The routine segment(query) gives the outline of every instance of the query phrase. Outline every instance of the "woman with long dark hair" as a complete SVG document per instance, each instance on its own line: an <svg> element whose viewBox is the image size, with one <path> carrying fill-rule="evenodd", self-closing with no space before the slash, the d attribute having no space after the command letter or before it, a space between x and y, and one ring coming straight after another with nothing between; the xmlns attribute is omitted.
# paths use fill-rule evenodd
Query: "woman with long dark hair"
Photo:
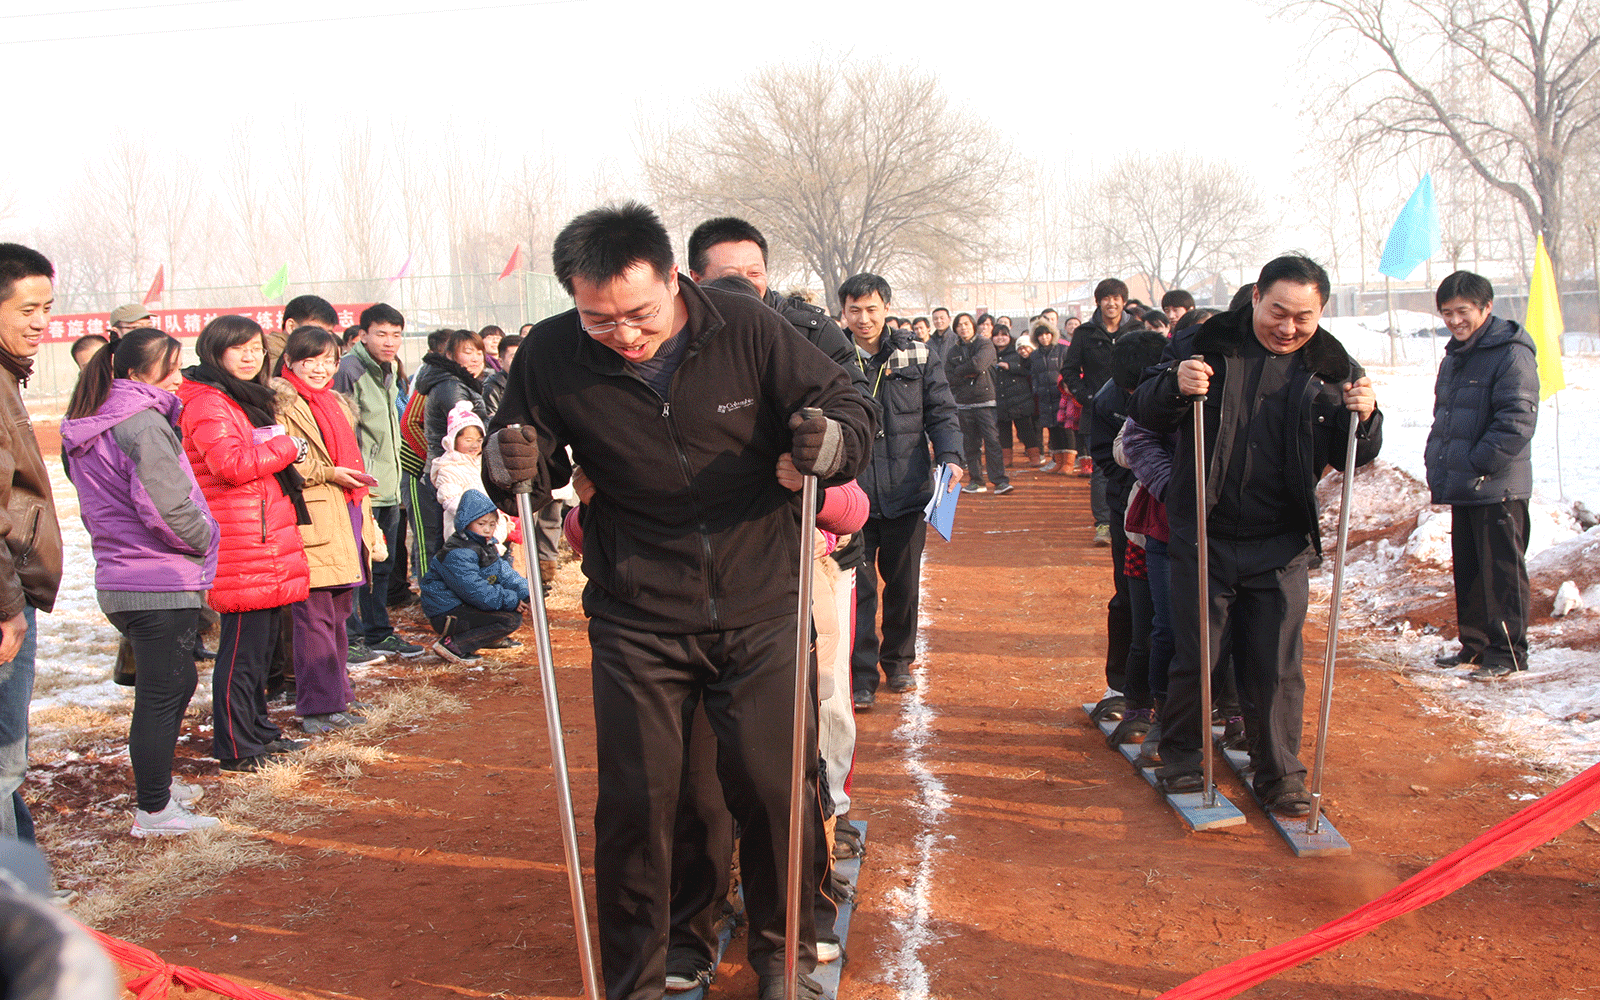
<svg viewBox="0 0 1600 1000"><path fill-rule="evenodd" d="M377 482L365 472L355 431L356 416L351 405L330 387L341 360L341 345L333 334L314 326L301 326L289 335L272 384L279 418L290 435L307 441L305 456L293 466L303 480L303 497L310 522L299 526L310 574L308 598L292 605L296 710L307 735L334 732L364 723L366 718L348 711L353 695L347 673L348 645L347 622L352 609L354 589L365 584L372 550L383 543L372 518L368 488Z"/></svg>
<svg viewBox="0 0 1600 1000"><path fill-rule="evenodd" d="M184 371L184 382L177 392L184 405L180 423L185 451L221 531L221 546L211 604L223 619L213 677L214 755L228 771L257 771L269 755L302 748L304 743L283 739L280 728L268 718L264 685L286 607L308 596L309 571L298 525L311 522L303 498L303 480L292 466L306 455L306 441L288 435L277 421L274 392L267 384L262 327L246 317L226 314L208 323L195 344L200 363Z"/></svg>
<svg viewBox="0 0 1600 1000"><path fill-rule="evenodd" d="M129 735L129 754L137 786L133 836L175 836L219 825L215 818L196 815L187 808L202 795L202 788L172 778L174 746L197 681L194 653L205 592L212 586L218 559L218 529L177 436L180 342L159 330L141 327L119 338L116 332L83 369L60 428L70 476L78 492L80 512L94 551L97 595L102 611L134 648L134 703Z"/></svg>

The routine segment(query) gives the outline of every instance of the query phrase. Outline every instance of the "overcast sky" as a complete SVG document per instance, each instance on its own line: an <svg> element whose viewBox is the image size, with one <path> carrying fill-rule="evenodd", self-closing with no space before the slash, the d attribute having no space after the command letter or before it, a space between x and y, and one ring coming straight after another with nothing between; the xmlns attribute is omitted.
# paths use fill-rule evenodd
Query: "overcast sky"
<svg viewBox="0 0 1600 1000"><path fill-rule="evenodd" d="M394 0L394 10L446 12L376 17L368 0L51 0L59 15L0 14L0 64L15 89L45 98L38 106L15 101L1 182L19 198L21 229L43 221L61 185L119 129L177 155L208 155L243 117L254 123L263 157L274 156L283 122L299 119L312 146L348 118L403 119L422 137L448 117L478 125L499 142L507 159L540 146L570 154L571 176L585 176L606 156L628 170L633 160L632 126L639 116L675 118L707 90L733 85L762 64L820 56L850 61L883 60L935 71L952 97L995 123L997 141L1053 156L1108 160L1142 141L1154 152L1179 145L1240 160L1276 193L1290 187L1294 153L1303 145L1295 114L1305 98L1297 77L1305 26L1271 23L1251 0L1136 0L1132 3L1048 4L990 0L966 4L857 0L765 5L715 0L684 5L596 0L517 4L494 0Z"/></svg>

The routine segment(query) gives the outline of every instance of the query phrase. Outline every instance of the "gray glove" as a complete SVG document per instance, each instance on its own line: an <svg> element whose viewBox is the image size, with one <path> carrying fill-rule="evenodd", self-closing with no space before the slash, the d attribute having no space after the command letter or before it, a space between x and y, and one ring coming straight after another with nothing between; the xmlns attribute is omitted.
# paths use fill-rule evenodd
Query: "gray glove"
<svg viewBox="0 0 1600 1000"><path fill-rule="evenodd" d="M533 427L519 424L505 427L492 435L483 451L485 472L496 486L505 490L514 490L519 483L531 484L539 480L542 458L537 433Z"/></svg>
<svg viewBox="0 0 1600 1000"><path fill-rule="evenodd" d="M843 465L844 457L842 429L838 422L825 416L820 409L807 407L791 416L788 425L792 433L792 458L797 469L802 473L826 479L835 475Z"/></svg>

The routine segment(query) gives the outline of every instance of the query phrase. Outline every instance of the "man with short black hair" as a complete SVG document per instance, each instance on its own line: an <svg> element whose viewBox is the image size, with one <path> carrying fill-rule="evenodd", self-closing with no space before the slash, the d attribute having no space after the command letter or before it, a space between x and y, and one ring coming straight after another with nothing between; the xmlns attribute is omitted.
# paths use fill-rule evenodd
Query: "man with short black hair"
<svg viewBox="0 0 1600 1000"><path fill-rule="evenodd" d="M425 647L409 642L397 634L389 618L387 603L389 583L400 547L401 492L400 437L397 407L399 388L396 362L402 341L405 321L399 311L385 303L378 303L361 312L362 335L340 362L333 384L335 390L349 397L357 412L356 432L366 473L377 481L370 489L373 517L388 546L387 559L372 562L366 584L358 590L349 628L351 662L370 662L372 654L414 657L422 654ZM286 307L285 323L318 325L327 318L312 304L291 318Z"/></svg>
<svg viewBox="0 0 1600 1000"><path fill-rule="evenodd" d="M1180 322L1185 314L1195 309L1195 301L1192 294L1186 290L1174 288L1164 293L1161 302L1162 311L1166 314L1172 330L1176 331L1189 324Z"/></svg>
<svg viewBox="0 0 1600 1000"><path fill-rule="evenodd" d="M876 427L871 408L842 370L765 305L741 294L701 288L676 268L669 236L653 210L632 202L580 214L557 235L552 256L556 275L576 306L537 325L517 353L484 453L491 495L509 510L515 483L530 483L535 509L580 466L595 494L581 509L595 717L599 740L594 856L602 968L609 1000L655 1000L664 991L672 901L671 836L683 769L686 720L702 705L719 744L719 773L726 801L742 826L741 861L749 920L749 957L763 1000L781 1000L785 991L785 860L790 849L788 818L798 572L812 561L801 547L799 500L775 476L781 453L826 487L853 479L866 460ZM822 837L813 721L800 737L807 766L801 869L811 872ZM812 910L801 905L797 964L801 1000L819 998Z"/></svg>
<svg viewBox="0 0 1600 1000"><path fill-rule="evenodd" d="M1495 680L1528 668L1526 625L1531 597L1525 559L1529 527L1528 503L1532 488L1531 445L1539 408L1539 383L1534 341L1516 322L1493 315L1493 287L1482 275L1459 270L1446 277L1436 292L1436 305L1451 334L1436 382L1434 420L1425 447L1425 466L1433 504L1450 504L1454 587L1460 649L1435 661L1441 667L1476 665L1469 675L1474 680Z"/></svg>
<svg viewBox="0 0 1600 1000"><path fill-rule="evenodd" d="M1098 283L1094 291L1096 308L1091 318L1075 329L1061 373L1064 386L1087 414L1093 396L1111 376L1111 344L1125 332L1144 327L1139 315L1126 310L1128 287L1121 279L1107 278ZM1079 452L1080 476L1087 465L1091 480L1091 511L1095 526L1094 545L1108 547L1111 543L1109 505L1106 498L1106 476L1089 455Z"/></svg>
<svg viewBox="0 0 1600 1000"><path fill-rule="evenodd" d="M1200 704L1200 671L1217 662L1225 636L1230 636L1257 792L1268 809L1285 816L1303 816L1311 810L1300 753L1304 692L1302 632L1308 604L1308 568L1322 553L1316 485L1325 467L1343 468L1350 421L1357 420L1357 466L1372 462L1381 447L1382 418L1370 380L1338 341L1318 325L1330 291L1327 273L1309 258L1289 254L1263 266L1250 305L1190 327L1167 344L1162 363L1141 383L1130 402L1130 417L1150 431L1179 434L1165 503L1169 521L1170 611L1175 650L1162 717L1160 783L1168 793L1202 790L1201 738L1208 738L1211 707ZM1204 513L1197 512L1192 410L1202 396L1206 450ZM1209 579L1204 591L1198 573L1198 517L1207 518ZM1210 650L1199 649L1199 615L1203 602L1210 621Z"/></svg>
<svg viewBox="0 0 1600 1000"><path fill-rule="evenodd" d="M955 403L944 372L943 355L906 334L884 330L892 289L881 276L862 272L844 281L837 293L858 354L858 361L880 406L882 428L872 446L871 462L857 479L870 502L870 515L862 533L865 549L856 584L857 609L852 664L854 709L866 711L874 705L881 667L888 689L896 694L916 689L916 680L911 671L915 648L921 561L927 526L922 512L932 496L930 446L938 464L951 470L951 491L962 481L962 440ZM883 584L881 646L877 627L880 575Z"/></svg>
<svg viewBox="0 0 1600 1000"><path fill-rule="evenodd" d="M931 313L932 331L926 339L929 349L934 352L942 363L944 354L953 336L950 329L952 320L950 311L943 306L933 308Z"/></svg>
<svg viewBox="0 0 1600 1000"><path fill-rule="evenodd" d="M36 611L51 612L62 577L63 549L50 480L20 391L33 371L33 360L47 331L53 302L54 267L47 258L33 249L12 243L0 243L0 418L0 455L7 471L0 477L0 510L11 514L0 519L0 598L0 836L34 842L33 819L20 793L28 762L28 726L37 644Z"/></svg>
<svg viewBox="0 0 1600 1000"><path fill-rule="evenodd" d="M918 340L926 344L931 336L932 329L930 321L927 317L919 317L913 319L911 326L913 336Z"/></svg>

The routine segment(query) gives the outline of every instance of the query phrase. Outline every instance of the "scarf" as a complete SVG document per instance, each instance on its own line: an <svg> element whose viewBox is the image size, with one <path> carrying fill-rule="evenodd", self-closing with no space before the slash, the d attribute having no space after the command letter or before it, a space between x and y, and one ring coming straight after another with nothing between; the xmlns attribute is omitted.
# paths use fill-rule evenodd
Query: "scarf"
<svg viewBox="0 0 1600 1000"><path fill-rule="evenodd" d="M0 366L13 375L17 380L20 386L26 387L33 369L33 360L29 358L18 358L7 352L0 349Z"/></svg>
<svg viewBox="0 0 1600 1000"><path fill-rule="evenodd" d="M312 387L285 365L281 376L292 385L301 399L305 401L311 411L333 465L358 471L365 470L355 434L335 393L326 386L320 390ZM359 503L369 492L366 485L353 489L345 489L348 501Z"/></svg>
<svg viewBox="0 0 1600 1000"><path fill-rule="evenodd" d="M274 408L275 395L268 386L242 380L218 368L202 362L184 370L184 378L217 389L239 406L254 427L265 427L278 423ZM291 464L275 473L274 477L295 509L297 524L308 525L312 522L303 498L304 479Z"/></svg>

